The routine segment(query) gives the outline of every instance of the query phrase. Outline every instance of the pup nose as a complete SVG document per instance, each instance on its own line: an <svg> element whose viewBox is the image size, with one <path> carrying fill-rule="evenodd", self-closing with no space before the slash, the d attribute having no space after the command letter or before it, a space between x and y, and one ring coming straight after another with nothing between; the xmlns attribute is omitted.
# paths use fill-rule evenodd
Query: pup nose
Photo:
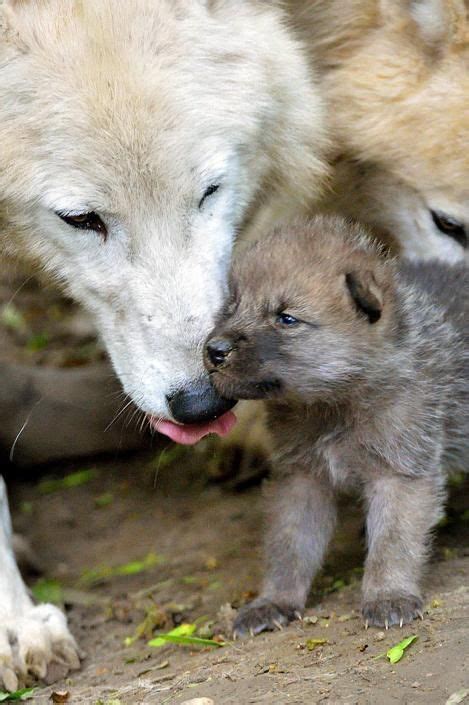
<svg viewBox="0 0 469 705"><path fill-rule="evenodd" d="M231 409L236 404L235 400L228 399L221 397L211 385L208 380L197 380L167 396L168 404L174 419L179 423L190 424L206 423L215 419Z"/></svg>
<svg viewBox="0 0 469 705"><path fill-rule="evenodd" d="M211 362L215 366L221 366L233 349L232 341L227 338L213 338L208 341L206 347L208 356Z"/></svg>

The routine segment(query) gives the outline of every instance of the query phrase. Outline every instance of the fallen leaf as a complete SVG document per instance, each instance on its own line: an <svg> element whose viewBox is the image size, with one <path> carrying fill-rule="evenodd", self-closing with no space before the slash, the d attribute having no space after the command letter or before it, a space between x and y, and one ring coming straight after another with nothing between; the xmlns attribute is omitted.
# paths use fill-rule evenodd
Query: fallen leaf
<svg viewBox="0 0 469 705"><path fill-rule="evenodd" d="M122 565L114 566L98 566L97 568L85 570L82 575L79 581L80 585L89 587L106 581L117 576L126 576L135 575L150 569L165 561L164 557L151 552L142 560L133 561Z"/></svg>
<svg viewBox="0 0 469 705"><path fill-rule="evenodd" d="M398 663L404 655L405 651L414 641L418 639L418 635L414 635L404 639L386 652L386 655L392 665L393 664Z"/></svg>
<svg viewBox="0 0 469 705"><path fill-rule="evenodd" d="M323 639L319 638L321 639L308 639L306 642L306 646L309 651L313 651L315 649L328 643L329 643L327 639Z"/></svg>
<svg viewBox="0 0 469 705"><path fill-rule="evenodd" d="M103 508L108 506L112 503L114 499L114 495L110 492L107 492L95 497L94 502L96 507L99 508Z"/></svg>
<svg viewBox="0 0 469 705"><path fill-rule="evenodd" d="M25 701L31 698L35 692L35 688L25 688L15 692L7 693L0 690L0 702L21 701Z"/></svg>
<svg viewBox="0 0 469 705"><path fill-rule="evenodd" d="M50 494L61 490L74 488L86 484L92 480L97 476L97 471L94 469L84 469L69 474L62 478L51 478L45 479L38 484L38 491L42 494Z"/></svg>
<svg viewBox="0 0 469 705"><path fill-rule="evenodd" d="M38 580L32 588L32 592L36 600L41 603L50 603L58 605L63 604L64 598L62 586L57 580L43 578Z"/></svg>
<svg viewBox="0 0 469 705"><path fill-rule="evenodd" d="M169 642L182 645L195 646L203 646L220 647L224 645L224 644L211 639L204 639L193 635L197 628L196 624L184 624L180 625L172 630L166 633L158 635L156 638L148 642L148 645L154 647L159 647L164 645Z"/></svg>
<svg viewBox="0 0 469 705"><path fill-rule="evenodd" d="M316 616L307 616L303 618L303 622L306 624L311 624L313 625L318 623L318 617Z"/></svg>
<svg viewBox="0 0 469 705"><path fill-rule="evenodd" d="M0 313L0 320L3 325L7 328L17 331L24 331L27 327L25 319L23 315L14 305L10 303L3 306Z"/></svg>
<svg viewBox="0 0 469 705"><path fill-rule="evenodd" d="M70 692L68 691L56 691L51 693L50 699L54 703L65 703L69 701L70 697Z"/></svg>
<svg viewBox="0 0 469 705"><path fill-rule="evenodd" d="M445 705L458 705L464 701L469 694L469 689L462 689L452 694L446 701Z"/></svg>

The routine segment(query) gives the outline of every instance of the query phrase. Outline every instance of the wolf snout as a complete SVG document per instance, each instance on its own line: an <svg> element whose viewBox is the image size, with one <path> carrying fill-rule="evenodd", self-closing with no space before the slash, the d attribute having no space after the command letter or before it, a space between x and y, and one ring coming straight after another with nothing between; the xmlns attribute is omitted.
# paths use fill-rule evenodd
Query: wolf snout
<svg viewBox="0 0 469 705"><path fill-rule="evenodd" d="M213 388L208 379L200 379L192 382L182 388L167 396L168 406L175 421L185 424L199 424L211 421L221 416L235 406L236 401L231 399L227 399L219 395L217 391Z"/></svg>
<svg viewBox="0 0 469 705"><path fill-rule="evenodd" d="M226 337L216 337L209 340L206 345L206 354L211 365L218 367L225 363L227 359L233 350L233 341Z"/></svg>

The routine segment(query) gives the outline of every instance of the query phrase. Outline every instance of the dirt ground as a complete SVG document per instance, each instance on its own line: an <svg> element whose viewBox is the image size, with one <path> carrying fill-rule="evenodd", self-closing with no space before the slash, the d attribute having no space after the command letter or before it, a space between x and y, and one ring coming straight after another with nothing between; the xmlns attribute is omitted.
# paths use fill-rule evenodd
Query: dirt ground
<svg viewBox="0 0 469 705"><path fill-rule="evenodd" d="M206 697L216 705L263 703L280 705L293 703L444 705L452 694L469 688L469 548L468 483L454 482L446 520L439 528L425 586L426 608L424 621L384 633L375 629L365 631L358 612L360 579L363 560L362 516L355 498L343 498L340 525L324 570L312 589L305 620L278 632L231 644L228 638L233 609L253 596L260 583L259 545L262 526L260 486L240 492L213 478L214 452L206 447L185 451L167 445L166 449L95 461L89 460L8 475L15 529L30 540L41 574L27 578L36 595L65 605L73 632L86 654L81 670L50 686L37 688L31 703L47 704L53 692L68 691L68 702L98 705L175 704ZM54 293L41 294L32 280L14 298L14 310L3 314L2 357L8 360L51 365L89 364L102 355L84 319ZM224 647L204 649L177 645L150 647L146 644L153 635L184 623L196 622L201 636L228 639ZM419 635L399 663L392 666L383 654L405 636ZM19 285L14 279L1 292L4 302ZM315 649L312 640L323 640ZM65 482L49 481L69 477Z"/></svg>

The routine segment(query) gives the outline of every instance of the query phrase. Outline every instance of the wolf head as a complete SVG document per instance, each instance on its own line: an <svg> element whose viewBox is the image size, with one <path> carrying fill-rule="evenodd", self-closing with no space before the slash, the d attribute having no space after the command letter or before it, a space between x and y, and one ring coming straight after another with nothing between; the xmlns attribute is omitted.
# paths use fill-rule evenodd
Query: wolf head
<svg viewBox="0 0 469 705"><path fill-rule="evenodd" d="M362 230L339 219L318 217L312 221L282 228L260 242L234 263L228 300L218 323L206 344L205 359L212 381L221 394L244 399L286 399L309 403L323 399L338 400L350 393L351 385L377 371L382 375L382 362L394 324L395 295L392 267L364 235Z"/></svg>
<svg viewBox="0 0 469 705"><path fill-rule="evenodd" d="M57 278L93 315L125 390L142 410L158 418L181 421L205 421L220 414L226 406L209 391L202 361L202 348L224 294L234 238L257 218L261 204L289 202L299 207L316 194L324 170L322 108L300 50L284 28L280 12L249 0L5 0L0 7L0 234L3 253L33 260Z"/></svg>
<svg viewBox="0 0 469 705"><path fill-rule="evenodd" d="M355 13L349 24L356 29L342 28L341 44L326 52L329 65L325 79L326 91L332 107L331 113L343 158L338 162L335 207L397 237L405 253L420 257L439 256L452 261L465 257L469 242L469 66L469 3L464 0L358 0L350 11ZM367 26L363 25L368 12Z"/></svg>

